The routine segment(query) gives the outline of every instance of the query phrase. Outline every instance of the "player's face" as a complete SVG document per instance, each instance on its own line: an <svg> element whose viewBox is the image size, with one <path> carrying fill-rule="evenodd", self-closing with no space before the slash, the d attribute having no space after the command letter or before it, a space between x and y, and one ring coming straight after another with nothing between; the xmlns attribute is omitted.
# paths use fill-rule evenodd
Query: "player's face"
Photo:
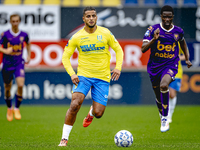
<svg viewBox="0 0 200 150"><path fill-rule="evenodd" d="M19 16L15 16L11 18L10 22L12 26L12 28L13 28L17 29L19 25L20 21L20 20Z"/></svg>
<svg viewBox="0 0 200 150"><path fill-rule="evenodd" d="M161 16L162 22L164 26L170 26L171 25L173 20L173 16L174 16L172 12L168 11L163 11L162 15Z"/></svg>
<svg viewBox="0 0 200 150"><path fill-rule="evenodd" d="M97 19L96 11L92 10L88 11L86 11L83 17L83 21L85 22L86 26L89 26L87 27L92 28L96 25Z"/></svg>

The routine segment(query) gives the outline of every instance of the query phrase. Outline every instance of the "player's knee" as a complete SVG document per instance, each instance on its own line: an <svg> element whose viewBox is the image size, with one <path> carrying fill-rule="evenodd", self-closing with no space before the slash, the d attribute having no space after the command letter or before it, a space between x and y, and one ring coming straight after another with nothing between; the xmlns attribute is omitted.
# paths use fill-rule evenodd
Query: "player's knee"
<svg viewBox="0 0 200 150"><path fill-rule="evenodd" d="M18 89L21 89L19 90L23 89L24 84L18 84Z"/></svg>
<svg viewBox="0 0 200 150"><path fill-rule="evenodd" d="M160 91L168 91L168 85L166 84L161 84L160 87Z"/></svg>
<svg viewBox="0 0 200 150"><path fill-rule="evenodd" d="M10 90L5 90L5 97L8 98L11 96Z"/></svg>
<svg viewBox="0 0 200 150"><path fill-rule="evenodd" d="M96 118L101 118L103 116L103 112L99 112L101 111L97 112L94 112L95 119Z"/></svg>
<svg viewBox="0 0 200 150"><path fill-rule="evenodd" d="M81 103L77 100L73 100L71 103L69 110L72 112L77 112L81 106Z"/></svg>
<svg viewBox="0 0 200 150"><path fill-rule="evenodd" d="M172 100L176 95L175 95L171 93L170 92L169 96Z"/></svg>

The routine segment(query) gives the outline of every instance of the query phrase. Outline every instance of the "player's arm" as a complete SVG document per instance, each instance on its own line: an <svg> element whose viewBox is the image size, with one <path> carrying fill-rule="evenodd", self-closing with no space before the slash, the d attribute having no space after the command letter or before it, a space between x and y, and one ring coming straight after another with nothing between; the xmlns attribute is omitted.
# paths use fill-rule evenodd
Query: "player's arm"
<svg viewBox="0 0 200 150"><path fill-rule="evenodd" d="M72 79L73 84L77 85L79 83L79 79L74 70L72 67L70 60L70 59L74 52L76 48L75 40L73 38L69 40L67 45L65 46L64 51L62 58L62 62L64 67L69 75L71 76L71 81Z"/></svg>
<svg viewBox="0 0 200 150"><path fill-rule="evenodd" d="M31 59L31 46L30 42L26 44L27 54L27 59L26 63L29 63Z"/></svg>
<svg viewBox="0 0 200 150"><path fill-rule="evenodd" d="M153 37L150 41L144 40L141 48L142 53L145 53L150 47L151 49L151 47L155 41L159 38L159 35L160 31L158 27L154 32L154 36Z"/></svg>
<svg viewBox="0 0 200 150"><path fill-rule="evenodd" d="M185 39L183 38L180 42L179 40L180 46L183 52L185 57L185 61L187 65L188 69L189 68L193 65L192 64L189 59L189 51L187 49L187 45Z"/></svg>
<svg viewBox="0 0 200 150"><path fill-rule="evenodd" d="M12 53L13 50L12 47L7 48L7 49L0 47L0 52L1 52L8 55Z"/></svg>
<svg viewBox="0 0 200 150"><path fill-rule="evenodd" d="M5 38L4 33L1 33L0 38L0 52L8 55L12 53L13 49L12 47L7 48L7 49L2 47L3 42Z"/></svg>
<svg viewBox="0 0 200 150"><path fill-rule="evenodd" d="M124 54L122 49L119 43L115 38L114 35L110 34L109 37L110 35L109 46L115 51L116 55L116 67L110 72L112 73L111 80L114 80L115 81L119 79L121 72L122 65L123 61Z"/></svg>

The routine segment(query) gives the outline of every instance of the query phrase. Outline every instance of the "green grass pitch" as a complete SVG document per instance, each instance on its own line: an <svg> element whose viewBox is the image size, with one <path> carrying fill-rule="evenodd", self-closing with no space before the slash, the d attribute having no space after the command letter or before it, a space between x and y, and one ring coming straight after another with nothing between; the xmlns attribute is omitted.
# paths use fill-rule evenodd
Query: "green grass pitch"
<svg viewBox="0 0 200 150"><path fill-rule="evenodd" d="M83 119L88 113L90 106L86 105L82 106L77 116L77 118L71 133L67 147L59 147L57 146L61 140L62 130L65 114L70 105L61 106L59 105L22 105L21 108L22 120L13 120L11 123L6 120L6 105L0 105L0 149L5 150L56 150L60 149L81 150L112 150L123 149L146 150L152 149L181 150L200 149L200 106L189 106L177 105L174 115L173 121L170 125L170 130L165 133L160 133L160 121L156 105L145 106L143 105L128 105L130 106L122 105L123 106L115 105L108 105L102 118L93 120L92 124L86 128L82 127L82 123ZM123 129L128 130L132 133L134 138L133 145L127 148L118 148L114 142L114 136L118 131Z"/></svg>

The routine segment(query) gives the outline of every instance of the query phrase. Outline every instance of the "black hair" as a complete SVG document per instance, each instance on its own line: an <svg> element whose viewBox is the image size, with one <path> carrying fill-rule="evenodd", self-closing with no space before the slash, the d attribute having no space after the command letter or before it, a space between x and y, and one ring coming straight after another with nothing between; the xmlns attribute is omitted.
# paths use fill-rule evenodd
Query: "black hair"
<svg viewBox="0 0 200 150"><path fill-rule="evenodd" d="M97 10L93 7L89 6L87 7L85 7L83 11L83 15L84 15L86 11L91 11L92 10L96 11Z"/></svg>
<svg viewBox="0 0 200 150"><path fill-rule="evenodd" d="M166 5L162 7L161 10L160 14L162 15L163 11L168 11L172 12L173 16L174 14L174 12L172 7L168 5Z"/></svg>

